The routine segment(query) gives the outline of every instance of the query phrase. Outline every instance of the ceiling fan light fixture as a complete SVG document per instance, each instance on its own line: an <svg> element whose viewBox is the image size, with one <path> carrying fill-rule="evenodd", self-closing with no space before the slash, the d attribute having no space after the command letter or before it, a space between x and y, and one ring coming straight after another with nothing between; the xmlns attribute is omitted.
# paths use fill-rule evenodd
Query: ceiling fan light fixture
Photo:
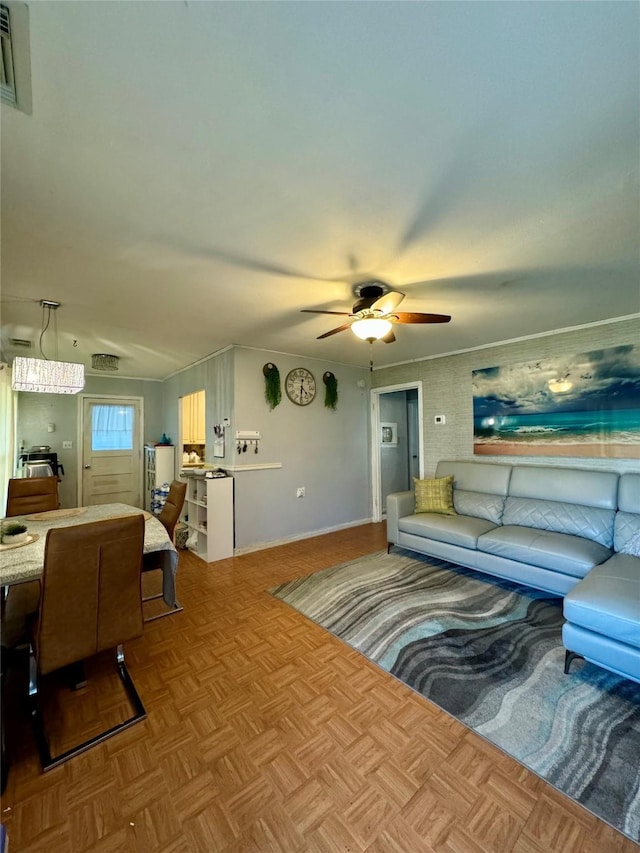
<svg viewBox="0 0 640 853"><path fill-rule="evenodd" d="M357 320L351 324L351 329L357 337L363 340L377 340L384 337L392 328L392 323L386 319L372 317Z"/></svg>

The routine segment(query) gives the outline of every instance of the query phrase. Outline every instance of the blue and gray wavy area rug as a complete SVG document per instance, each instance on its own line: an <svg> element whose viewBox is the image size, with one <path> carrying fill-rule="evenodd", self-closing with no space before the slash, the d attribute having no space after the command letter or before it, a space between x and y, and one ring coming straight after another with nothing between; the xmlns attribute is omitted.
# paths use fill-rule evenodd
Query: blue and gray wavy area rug
<svg viewBox="0 0 640 853"><path fill-rule="evenodd" d="M563 675L564 653L561 638L562 614L561 601L544 593L408 552L396 551L390 555L378 553L277 587L272 594L313 620L490 741L632 839L640 841L640 686L583 661L574 662L570 676Z"/></svg>

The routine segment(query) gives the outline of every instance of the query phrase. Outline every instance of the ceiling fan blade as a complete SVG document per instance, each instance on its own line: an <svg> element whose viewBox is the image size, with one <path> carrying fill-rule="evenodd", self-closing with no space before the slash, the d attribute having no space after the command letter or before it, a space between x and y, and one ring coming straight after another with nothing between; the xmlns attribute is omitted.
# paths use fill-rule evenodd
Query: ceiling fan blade
<svg viewBox="0 0 640 853"><path fill-rule="evenodd" d="M305 313L324 314L346 316L351 316L351 312L339 311L333 311L310 309L301 309L301 313Z"/></svg>
<svg viewBox="0 0 640 853"><path fill-rule="evenodd" d="M380 311L384 314L395 312L395 310L405 297L405 294L398 291L389 291L388 293L384 294L380 297L370 306L370 310L375 310Z"/></svg>
<svg viewBox="0 0 640 853"><path fill-rule="evenodd" d="M448 323L451 319L450 315L433 314L416 312L397 312L387 318L392 322L407 324L442 323Z"/></svg>
<svg viewBox="0 0 640 853"><path fill-rule="evenodd" d="M381 340L385 343L391 343L396 341L396 337L392 328L388 333L381 338Z"/></svg>
<svg viewBox="0 0 640 853"><path fill-rule="evenodd" d="M350 328L351 324L350 322L345 324L321 335L317 337L318 340L323 339L345 330Z"/></svg>

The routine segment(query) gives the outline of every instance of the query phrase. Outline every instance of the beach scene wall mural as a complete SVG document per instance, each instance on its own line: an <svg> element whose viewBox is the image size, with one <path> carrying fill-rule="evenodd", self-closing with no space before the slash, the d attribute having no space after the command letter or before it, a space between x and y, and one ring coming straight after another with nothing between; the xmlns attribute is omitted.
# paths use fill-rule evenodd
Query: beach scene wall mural
<svg viewBox="0 0 640 853"><path fill-rule="evenodd" d="M625 458L640 459L640 346L626 345L537 361L473 370L474 453L485 455L527 455Z"/></svg>

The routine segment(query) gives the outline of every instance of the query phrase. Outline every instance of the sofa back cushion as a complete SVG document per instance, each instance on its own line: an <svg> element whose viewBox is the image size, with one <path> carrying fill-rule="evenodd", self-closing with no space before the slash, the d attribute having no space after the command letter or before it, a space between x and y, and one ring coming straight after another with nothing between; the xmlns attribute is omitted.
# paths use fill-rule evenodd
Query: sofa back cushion
<svg viewBox="0 0 640 853"><path fill-rule="evenodd" d="M514 468L509 487L509 496L506 501L502 524L513 524L581 536L597 542L608 548L613 547L613 532L618 489L619 474L612 472L545 466L522 465Z"/></svg>
<svg viewBox="0 0 640 853"><path fill-rule="evenodd" d="M472 492L507 496L512 469L511 465L504 464L482 463L471 461L455 461L445 460L438 463L435 477L454 476L454 488Z"/></svg>
<svg viewBox="0 0 640 853"><path fill-rule="evenodd" d="M620 478L618 497L618 511L616 515L614 530L614 547L616 551L640 557L640 474L632 473L624 473Z"/></svg>
<svg viewBox="0 0 640 853"><path fill-rule="evenodd" d="M462 515L474 517L491 521L496 524L501 524L502 520L505 500L504 496L475 492L454 488L453 493L453 501L456 512Z"/></svg>
<svg viewBox="0 0 640 853"><path fill-rule="evenodd" d="M619 475L614 472L565 468L552 466L520 465L514 467L510 481L508 495L514 497L548 500L610 510L616 510L617 506Z"/></svg>
<svg viewBox="0 0 640 853"><path fill-rule="evenodd" d="M512 465L463 461L445 460L438 463L436 477L453 476L453 502L457 514L488 520L496 524L501 524L505 498L507 494L512 469Z"/></svg>
<svg viewBox="0 0 640 853"><path fill-rule="evenodd" d="M592 540L608 548L613 548L613 530L615 514L613 510L602 509L557 501L525 498L507 497L502 518L502 525L514 525L575 535Z"/></svg>
<svg viewBox="0 0 640 853"><path fill-rule="evenodd" d="M618 511L615 521L614 530L614 551L640 557L640 514L628 513Z"/></svg>
<svg viewBox="0 0 640 853"><path fill-rule="evenodd" d="M640 515L640 473L633 473L629 472L621 475L619 480L618 503L618 509L628 513L634 513Z"/></svg>

